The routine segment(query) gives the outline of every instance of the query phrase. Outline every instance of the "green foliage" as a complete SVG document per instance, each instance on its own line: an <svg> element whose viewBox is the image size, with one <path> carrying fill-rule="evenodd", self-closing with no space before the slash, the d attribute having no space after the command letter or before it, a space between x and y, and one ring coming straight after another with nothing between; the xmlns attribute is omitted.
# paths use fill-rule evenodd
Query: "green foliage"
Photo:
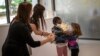
<svg viewBox="0 0 100 56"><path fill-rule="evenodd" d="M10 5L15 6L16 6L20 3L25 1L24 0L12 0ZM33 1L31 0L26 0L31 3Z"/></svg>
<svg viewBox="0 0 100 56"><path fill-rule="evenodd" d="M4 5L0 5L1 10L2 9L5 9L5 6Z"/></svg>
<svg viewBox="0 0 100 56"><path fill-rule="evenodd" d="M10 5L15 6L16 6L20 3L24 1L22 0L12 0Z"/></svg>
<svg viewBox="0 0 100 56"><path fill-rule="evenodd" d="M29 0L30 3L32 3L32 0Z"/></svg>

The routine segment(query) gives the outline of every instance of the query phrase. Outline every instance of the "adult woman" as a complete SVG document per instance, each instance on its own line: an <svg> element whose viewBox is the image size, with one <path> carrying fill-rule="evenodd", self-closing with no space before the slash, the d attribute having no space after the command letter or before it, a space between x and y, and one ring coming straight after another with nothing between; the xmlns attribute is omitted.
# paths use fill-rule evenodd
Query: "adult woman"
<svg viewBox="0 0 100 56"><path fill-rule="evenodd" d="M40 35L45 36L49 35L50 33L42 31L44 30L45 27L46 29L46 22L45 22L43 14L45 10L44 6L43 6L40 4L36 4L33 9L33 14L31 20L31 25L32 29L36 35ZM41 27L40 26L42 26L42 30Z"/></svg>
<svg viewBox="0 0 100 56"><path fill-rule="evenodd" d="M8 33L7 38L4 43L2 49L2 56L29 56L29 54L26 44L30 45L32 47L37 47L46 43L50 41L54 40L54 35L50 35L47 37L48 38L42 41L34 41L31 36L31 31L32 33L31 27L29 23L29 19L31 16L30 17L32 9L32 5L31 4L27 2L22 2L24 3L20 3L18 8L17 15L16 16L10 24L9 30Z"/></svg>

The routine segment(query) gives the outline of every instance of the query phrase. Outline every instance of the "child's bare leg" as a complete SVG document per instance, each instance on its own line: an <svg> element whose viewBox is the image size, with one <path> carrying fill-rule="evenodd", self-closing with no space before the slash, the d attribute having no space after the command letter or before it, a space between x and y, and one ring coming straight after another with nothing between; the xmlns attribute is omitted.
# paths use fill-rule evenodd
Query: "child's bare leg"
<svg viewBox="0 0 100 56"><path fill-rule="evenodd" d="M57 51L58 56L63 56L63 47L57 47L56 45Z"/></svg>
<svg viewBox="0 0 100 56"><path fill-rule="evenodd" d="M63 49L63 54L64 56L68 56L67 46L64 46Z"/></svg>

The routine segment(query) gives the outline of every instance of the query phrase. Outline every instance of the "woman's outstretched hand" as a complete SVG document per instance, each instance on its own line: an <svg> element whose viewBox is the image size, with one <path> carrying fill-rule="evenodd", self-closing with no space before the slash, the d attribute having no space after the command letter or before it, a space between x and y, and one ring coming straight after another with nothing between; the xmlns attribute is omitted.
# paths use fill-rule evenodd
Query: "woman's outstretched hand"
<svg viewBox="0 0 100 56"><path fill-rule="evenodd" d="M48 42L53 42L55 39L55 34L51 33L50 33L45 40L41 41L41 45L42 45Z"/></svg>
<svg viewBox="0 0 100 56"><path fill-rule="evenodd" d="M47 38L49 41L50 42L54 41L55 39L55 34L52 33L48 35Z"/></svg>

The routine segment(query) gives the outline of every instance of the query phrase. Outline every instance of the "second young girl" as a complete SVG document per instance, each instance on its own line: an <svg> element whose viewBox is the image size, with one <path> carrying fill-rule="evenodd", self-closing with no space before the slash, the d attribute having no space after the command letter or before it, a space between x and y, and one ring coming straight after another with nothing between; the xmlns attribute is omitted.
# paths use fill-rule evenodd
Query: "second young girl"
<svg viewBox="0 0 100 56"><path fill-rule="evenodd" d="M76 40L77 40L80 35L82 35L80 27L80 25L76 23L71 23L72 29L73 27L73 32L71 34L68 38L68 46L71 51L71 56L78 56L79 52L79 46Z"/></svg>

